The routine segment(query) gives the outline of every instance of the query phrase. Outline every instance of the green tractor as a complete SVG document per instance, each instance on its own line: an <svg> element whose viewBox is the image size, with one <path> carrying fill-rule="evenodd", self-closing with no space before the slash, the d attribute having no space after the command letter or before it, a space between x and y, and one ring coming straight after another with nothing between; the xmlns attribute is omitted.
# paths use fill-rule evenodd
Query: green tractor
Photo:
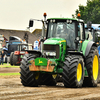
<svg viewBox="0 0 100 100"><path fill-rule="evenodd" d="M81 87L85 85L86 86L91 86L96 87L98 83L99 75L99 56L96 43L85 38L85 31L84 24L83 20L70 18L48 18L50 19L41 20L43 24L43 34L45 31L45 25L47 25L46 37L45 41L43 36L43 39L41 41L41 51L30 50L26 51L29 53L27 55L26 53L22 59L20 67L20 73L21 83L25 86L29 86L34 87L40 85L54 86L58 83L56 82L62 81L65 87ZM30 27L33 26L33 20L31 20L29 25Z"/></svg>

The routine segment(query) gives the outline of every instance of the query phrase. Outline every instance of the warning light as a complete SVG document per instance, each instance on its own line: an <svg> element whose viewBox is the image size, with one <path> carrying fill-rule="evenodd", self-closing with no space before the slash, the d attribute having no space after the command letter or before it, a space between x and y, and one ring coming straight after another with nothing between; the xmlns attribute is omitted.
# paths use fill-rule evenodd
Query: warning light
<svg viewBox="0 0 100 100"><path fill-rule="evenodd" d="M78 12L77 17L81 17L81 14L79 13Z"/></svg>
<svg viewBox="0 0 100 100"><path fill-rule="evenodd" d="M82 43L82 41L79 41L79 43Z"/></svg>
<svg viewBox="0 0 100 100"><path fill-rule="evenodd" d="M44 12L43 16L47 16L46 12L45 14Z"/></svg>
<svg viewBox="0 0 100 100"><path fill-rule="evenodd" d="M25 41L25 40L26 39L22 40Z"/></svg>
<svg viewBox="0 0 100 100"><path fill-rule="evenodd" d="M99 43L100 42L95 43L98 45Z"/></svg>

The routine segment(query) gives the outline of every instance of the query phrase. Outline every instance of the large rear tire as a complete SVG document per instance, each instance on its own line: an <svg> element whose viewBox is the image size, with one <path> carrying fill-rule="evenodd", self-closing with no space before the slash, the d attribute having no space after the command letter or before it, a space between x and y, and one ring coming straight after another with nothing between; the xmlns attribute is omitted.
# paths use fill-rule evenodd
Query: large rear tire
<svg viewBox="0 0 100 100"><path fill-rule="evenodd" d="M85 85L87 82L88 84L87 85L89 86L96 87L99 80L99 75L100 71L99 73L100 67L98 66L100 66L99 62L99 58L98 49L97 51L96 47L92 47L87 57L86 58L86 67L88 74L88 78L87 76L86 80L84 80ZM86 82L85 83L85 81L86 81Z"/></svg>
<svg viewBox="0 0 100 100"><path fill-rule="evenodd" d="M11 52L10 57L10 64L13 65L13 56L14 52Z"/></svg>
<svg viewBox="0 0 100 100"><path fill-rule="evenodd" d="M36 73L29 70L29 66L28 62L31 60L34 60L34 56L29 54L25 54L23 58L22 59L20 67L20 71L21 69L20 73L21 77L20 75L21 83L25 86L35 87L39 85L39 81L41 80L39 80L41 75L39 74L41 73L37 72Z"/></svg>
<svg viewBox="0 0 100 100"><path fill-rule="evenodd" d="M84 62L82 57L81 56L73 55L74 56L70 56L66 58L65 57L65 62L64 63L62 76L64 85L66 87L82 87L83 82L84 78Z"/></svg>

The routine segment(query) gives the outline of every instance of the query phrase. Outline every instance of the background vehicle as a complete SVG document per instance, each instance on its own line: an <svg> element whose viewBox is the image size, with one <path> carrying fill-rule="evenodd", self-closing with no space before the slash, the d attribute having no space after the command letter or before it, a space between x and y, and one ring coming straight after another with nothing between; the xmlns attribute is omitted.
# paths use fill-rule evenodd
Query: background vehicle
<svg viewBox="0 0 100 100"><path fill-rule="evenodd" d="M67 18L51 18L43 21L42 19L43 27L43 33L45 29L45 25L47 22L47 27L46 40L42 39L41 52L39 51L33 51L27 50L28 54L25 54L25 55L22 59L20 67L21 73L20 71L21 77L20 75L21 81L21 83L25 86L29 86L48 85L56 85L56 84L59 80L59 78L62 78L62 81L65 87L80 87L83 85L94 86L92 87L97 86L99 75L99 56L96 43L90 40L86 39L85 34L84 22L83 21L79 19ZM31 20L29 24L30 28L33 24L33 21Z"/></svg>
<svg viewBox="0 0 100 100"><path fill-rule="evenodd" d="M4 36L2 35L0 35L0 51L1 53L3 47L2 44L3 46Z"/></svg>
<svg viewBox="0 0 100 100"><path fill-rule="evenodd" d="M89 41L90 40L94 41L97 45L98 52L99 54L99 64L100 62L100 24L92 24L91 23L90 28L87 28L86 24L85 27L86 39L87 37ZM100 82L100 73L99 74L99 84ZM100 69L98 70L100 71Z"/></svg>
<svg viewBox="0 0 100 100"><path fill-rule="evenodd" d="M10 56L11 52L15 52L13 51L17 50L17 44L24 43L26 43L26 41L24 41L20 38L16 36L11 36L9 37L9 41L10 42L6 43L7 52L6 50L7 54L8 52L7 56Z"/></svg>
<svg viewBox="0 0 100 100"><path fill-rule="evenodd" d="M32 44L26 44L20 43L22 44L18 44L17 49L17 50L11 53L10 60L10 64L13 65L20 65L20 63L24 54L27 53L27 50L32 50Z"/></svg>
<svg viewBox="0 0 100 100"><path fill-rule="evenodd" d="M26 43L26 41L24 41L20 38L16 36L10 36L9 39L9 41L6 41L6 44L3 48L3 49L5 52L5 56L4 60L7 62L10 62L10 57L11 53L15 51L16 49L17 51L17 44L24 43Z"/></svg>
<svg viewBox="0 0 100 100"><path fill-rule="evenodd" d="M86 38L88 38L88 40L92 40L93 41L97 44L98 48L99 55L100 57L100 48L99 50L100 46L100 24L91 24L90 28L87 28L86 24L85 27Z"/></svg>

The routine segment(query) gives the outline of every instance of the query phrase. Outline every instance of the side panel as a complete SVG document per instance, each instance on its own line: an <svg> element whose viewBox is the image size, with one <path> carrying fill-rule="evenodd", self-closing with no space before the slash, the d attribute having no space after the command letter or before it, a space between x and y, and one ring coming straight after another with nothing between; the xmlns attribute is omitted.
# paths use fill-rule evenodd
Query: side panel
<svg viewBox="0 0 100 100"><path fill-rule="evenodd" d="M85 56L86 47L87 47L89 40L85 40L84 42L83 40L81 51L82 51L84 56Z"/></svg>

